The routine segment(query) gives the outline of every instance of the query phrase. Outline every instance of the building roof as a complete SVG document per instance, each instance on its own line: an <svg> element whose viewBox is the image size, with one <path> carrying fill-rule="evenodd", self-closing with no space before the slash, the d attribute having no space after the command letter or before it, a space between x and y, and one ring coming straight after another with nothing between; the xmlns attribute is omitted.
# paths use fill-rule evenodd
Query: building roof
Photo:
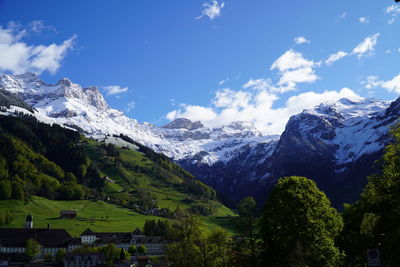
<svg viewBox="0 0 400 267"><path fill-rule="evenodd" d="M132 234L129 232L119 232L121 233L115 232L116 233L109 232L111 233L105 232L101 232L103 233L94 233L94 234L96 237L97 238L96 243L104 244L115 243L130 243L130 241L132 238Z"/></svg>
<svg viewBox="0 0 400 267"><path fill-rule="evenodd" d="M64 260L69 261L73 260L77 258L80 258L80 261L89 261L94 258L96 258L100 261L105 261L106 258L104 254L100 252L87 252L85 253L69 253L64 256Z"/></svg>
<svg viewBox="0 0 400 267"><path fill-rule="evenodd" d="M152 236L148 237L143 237L136 239L136 242L139 243L167 243L168 241L159 236Z"/></svg>
<svg viewBox="0 0 400 267"><path fill-rule="evenodd" d="M89 228L87 228L80 236L90 235L94 235L95 233Z"/></svg>
<svg viewBox="0 0 400 267"><path fill-rule="evenodd" d="M26 229L22 228L0 228L0 245L5 246L21 247L25 247L27 240L31 239L35 239L40 245L47 247L64 247L70 242L72 238L70 234L64 229L40 229L30 228Z"/></svg>
<svg viewBox="0 0 400 267"><path fill-rule="evenodd" d="M73 245L71 246L75 245L79 245L79 247L82 243L81 244L81 239L79 238L72 238L69 243L69 245Z"/></svg>
<svg viewBox="0 0 400 267"><path fill-rule="evenodd" d="M62 215L77 215L77 211L75 210L61 210L60 213Z"/></svg>
<svg viewBox="0 0 400 267"><path fill-rule="evenodd" d="M142 231L138 228L137 228L131 233L134 235L144 235Z"/></svg>

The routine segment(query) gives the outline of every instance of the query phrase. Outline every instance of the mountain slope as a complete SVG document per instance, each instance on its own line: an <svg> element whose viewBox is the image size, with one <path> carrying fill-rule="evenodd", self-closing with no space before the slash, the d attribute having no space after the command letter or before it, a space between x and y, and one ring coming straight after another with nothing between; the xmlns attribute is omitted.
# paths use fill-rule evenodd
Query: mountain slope
<svg viewBox="0 0 400 267"><path fill-rule="evenodd" d="M176 120L163 127L157 127L148 123L139 123L135 120L124 116L122 112L113 109L108 106L98 89L94 87L83 88L65 78L53 85L46 84L33 74L23 75L0 75L0 88L16 94L38 111L34 114L41 119L78 129L87 135L99 140L106 135L123 134L137 142L171 158L180 165L228 197L237 201L248 195L254 195L261 201L265 198L268 192L279 177L289 175L303 175L316 180L319 186L331 196L338 205L344 201L354 201L366 181L365 177L371 173L374 161L381 153L388 140L387 133L390 127L399 119L399 99L391 103L385 101L355 97L351 99L342 99L336 102L326 102L310 110L306 110L290 118L285 130L281 136L263 136L251 122L237 122L218 128L207 128L200 122L195 122L182 118Z"/></svg>
<svg viewBox="0 0 400 267"><path fill-rule="evenodd" d="M120 138L109 138L103 142L86 139L77 132L63 128L57 125L51 125L40 123L32 116L0 116L0 199L29 199L31 195L37 195L52 199L72 200L83 199L100 199L129 208L141 213L167 217L175 217L174 211L178 206L188 212L199 213L203 215L225 215L233 213L217 201L215 191L172 162L166 157L140 145L130 144Z"/></svg>

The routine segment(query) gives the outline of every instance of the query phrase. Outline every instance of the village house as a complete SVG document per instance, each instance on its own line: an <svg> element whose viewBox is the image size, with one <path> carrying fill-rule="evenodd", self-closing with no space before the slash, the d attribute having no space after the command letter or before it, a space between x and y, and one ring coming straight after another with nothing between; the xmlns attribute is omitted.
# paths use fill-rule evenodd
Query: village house
<svg viewBox="0 0 400 267"><path fill-rule="evenodd" d="M153 256L160 255L164 255L168 241L158 236L151 237L145 236L141 230L137 228L132 232L94 232L89 229L85 230L78 238L74 238L64 229L52 229L49 224L47 228L33 228L33 218L30 214L26 218L25 228L0 228L0 254L24 254L26 251L26 245L28 240L33 239L39 243L40 251L36 258L41 258L48 254L55 256L60 249L63 249L67 252L71 252L85 245L89 245L97 247L104 246L113 243L116 247L128 250L131 245L139 246L142 245L146 247L146 255Z"/></svg>
<svg viewBox="0 0 400 267"><path fill-rule="evenodd" d="M128 250L131 245L139 246L142 245L146 247L146 253L149 255L163 255L165 251L168 241L159 236L147 237L144 234L141 230L137 228L132 232L119 232L121 233L113 232L109 233L105 232L94 232L89 229L87 229L80 235L82 244L91 244L95 246L104 246L111 243L115 244L117 248L122 248Z"/></svg>
<svg viewBox="0 0 400 267"><path fill-rule="evenodd" d="M103 253L70 253L65 255L63 262L65 267L90 267L99 266L103 265L104 267L106 264L106 259Z"/></svg>
<svg viewBox="0 0 400 267"><path fill-rule="evenodd" d="M73 219L77 217L77 211L73 210L61 210L60 213L60 218L65 219Z"/></svg>
<svg viewBox="0 0 400 267"><path fill-rule="evenodd" d="M34 224L28 224L28 222L32 222L32 216L29 215L27 218L26 228L0 228L0 253L17 253L21 254L26 252L26 244L28 240L32 239L36 240L39 244L40 248L40 252L38 257L42 257L47 254L55 255L59 249L63 248L67 248L72 238L66 230L62 229L51 229L50 225L46 228L29 228Z"/></svg>

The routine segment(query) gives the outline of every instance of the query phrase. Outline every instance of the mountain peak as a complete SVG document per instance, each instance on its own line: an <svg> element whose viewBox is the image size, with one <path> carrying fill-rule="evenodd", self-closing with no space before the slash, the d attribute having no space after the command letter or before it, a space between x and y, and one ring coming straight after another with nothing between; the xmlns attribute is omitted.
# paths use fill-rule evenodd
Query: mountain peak
<svg viewBox="0 0 400 267"><path fill-rule="evenodd" d="M178 118L163 126L163 128L170 129L178 129L195 130L201 128L205 127L204 126L200 121L194 122L186 118Z"/></svg>
<svg viewBox="0 0 400 267"><path fill-rule="evenodd" d="M16 77L18 77L26 81L32 81L41 79L39 77L36 73L31 72L27 72L27 73L16 75Z"/></svg>
<svg viewBox="0 0 400 267"><path fill-rule="evenodd" d="M70 81L68 78L63 78L59 80L56 85L60 85L68 87L72 85L71 79Z"/></svg>

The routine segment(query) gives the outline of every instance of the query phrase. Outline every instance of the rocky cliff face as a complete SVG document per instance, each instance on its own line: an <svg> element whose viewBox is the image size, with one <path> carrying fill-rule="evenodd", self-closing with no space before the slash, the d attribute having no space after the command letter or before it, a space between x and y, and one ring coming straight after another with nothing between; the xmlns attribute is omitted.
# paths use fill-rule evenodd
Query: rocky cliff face
<svg viewBox="0 0 400 267"><path fill-rule="evenodd" d="M375 99L342 99L336 103L329 102L323 103L310 110L306 110L290 118L285 130L280 136L263 136L251 122L237 122L218 128L207 128L200 122L193 122L184 118L177 119L162 127L157 127L148 123L139 123L135 120L127 117L120 111L110 108L96 87L83 88L67 79L63 79L53 85L44 83L35 75L30 73L22 75L0 75L0 90L15 95L36 109L35 115L41 119L79 129L87 135L98 138L108 134L124 134L149 147L172 158L188 170L214 187L230 199L238 200L249 195L256 196L261 202L279 177L291 175L306 176L316 181L320 187L332 197L337 205L344 201L353 201L358 195L366 181L365 177L373 171L373 162L378 158L388 141L388 130L398 120L400 113L400 99L391 103Z"/></svg>

